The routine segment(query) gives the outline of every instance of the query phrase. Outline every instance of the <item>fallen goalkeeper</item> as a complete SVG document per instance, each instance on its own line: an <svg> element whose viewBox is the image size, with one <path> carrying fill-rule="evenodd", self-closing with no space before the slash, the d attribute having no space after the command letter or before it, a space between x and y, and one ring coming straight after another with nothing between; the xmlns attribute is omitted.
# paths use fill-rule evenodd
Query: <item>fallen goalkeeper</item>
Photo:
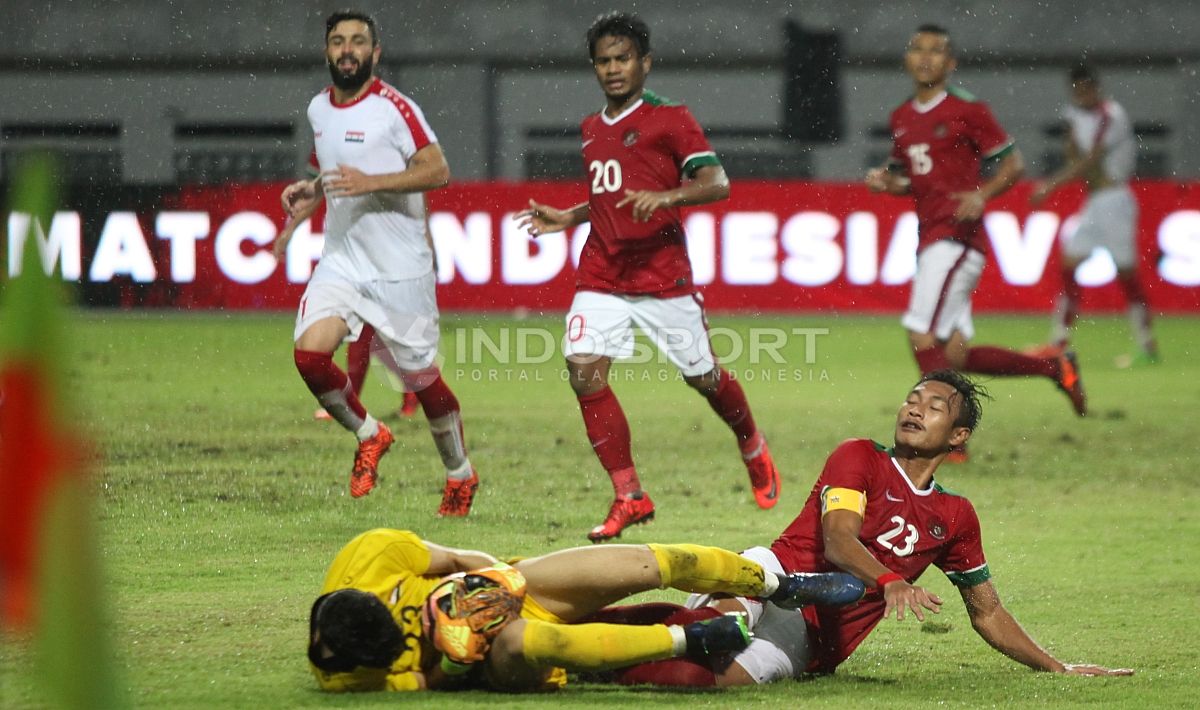
<svg viewBox="0 0 1200 710"><path fill-rule="evenodd" d="M330 691L453 689L471 687L511 691L549 689L564 685L567 671L598 671L684 655L695 658L741 650L751 641L744 616L732 614L682 626L576 623L634 593L669 587L695 593L721 593L761 598L784 608L853 603L863 595L863 583L844 573L776 575L750 560L723 549L694 545L614 545L569 549L505 565L486 553L452 549L424 541L409 531L376 529L357 536L337 554L311 612L308 657L321 688Z"/></svg>

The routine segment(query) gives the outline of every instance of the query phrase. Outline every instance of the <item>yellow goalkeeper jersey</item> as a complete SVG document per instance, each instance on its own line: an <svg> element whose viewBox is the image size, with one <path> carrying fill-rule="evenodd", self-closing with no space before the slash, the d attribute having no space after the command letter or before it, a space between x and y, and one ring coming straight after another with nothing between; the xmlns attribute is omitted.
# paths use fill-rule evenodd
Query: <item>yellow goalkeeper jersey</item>
<svg viewBox="0 0 1200 710"><path fill-rule="evenodd" d="M309 664L322 689L330 691L419 690L413 671L420 671L421 605L439 580L439 576L426 576L430 563L430 553L420 538L411 532L391 529L374 529L358 535L337 554L327 573L320 594L348 588L369 592L386 605L404 635L405 649L388 670L360 667L351 672L327 673Z"/></svg>

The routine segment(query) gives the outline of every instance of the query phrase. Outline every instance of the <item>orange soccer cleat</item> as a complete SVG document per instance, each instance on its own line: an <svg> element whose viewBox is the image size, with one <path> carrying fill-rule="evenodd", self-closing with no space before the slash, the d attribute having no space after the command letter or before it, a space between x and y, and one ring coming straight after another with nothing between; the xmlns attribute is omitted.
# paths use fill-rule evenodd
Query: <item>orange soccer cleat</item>
<svg viewBox="0 0 1200 710"><path fill-rule="evenodd" d="M1069 351L1059 357L1059 364L1060 372L1055 384L1068 396L1077 415L1081 417L1087 415L1087 400L1077 361L1076 353Z"/></svg>
<svg viewBox="0 0 1200 710"><path fill-rule="evenodd" d="M756 502L761 509L769 509L775 506L778 501L780 489L780 476L764 439L759 453L745 462Z"/></svg>
<svg viewBox="0 0 1200 710"><path fill-rule="evenodd" d="M359 442L351 475L350 486L351 496L355 498L363 497L372 491L376 484L377 478L377 469L380 458L386 453L394 441L394 436L390 430L384 423L378 423L379 429L375 435L368 439Z"/></svg>
<svg viewBox="0 0 1200 710"><path fill-rule="evenodd" d="M604 522L591 530L588 534L588 539L594 542L602 542L619 536L624 529L632 525L648 522L653 519L655 512L654 504L648 495L642 491L628 496L620 496L616 497Z"/></svg>
<svg viewBox="0 0 1200 710"><path fill-rule="evenodd" d="M437 515L441 517L464 517L469 514L475 492L479 484L479 478L473 467L469 478L463 479L447 479L445 485L443 496Z"/></svg>

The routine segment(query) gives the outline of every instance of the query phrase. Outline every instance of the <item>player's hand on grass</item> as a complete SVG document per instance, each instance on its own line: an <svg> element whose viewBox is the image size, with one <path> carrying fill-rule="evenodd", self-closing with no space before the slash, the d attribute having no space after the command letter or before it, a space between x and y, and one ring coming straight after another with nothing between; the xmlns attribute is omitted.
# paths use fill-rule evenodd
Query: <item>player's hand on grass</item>
<svg viewBox="0 0 1200 710"><path fill-rule="evenodd" d="M518 228L526 230L529 235L535 238L542 235L562 231L572 226L572 220L570 212L539 203L531 199L528 208L517 213L514 218L518 220Z"/></svg>
<svg viewBox="0 0 1200 710"><path fill-rule="evenodd" d="M1068 675L1089 676L1130 676L1134 674L1134 669L1113 669L1091 664L1064 664L1064 668L1061 672Z"/></svg>
<svg viewBox="0 0 1200 710"><path fill-rule="evenodd" d="M883 618L890 617L894 608L897 621L905 619L906 609L910 609L915 617L920 621L925 621L923 609L936 613L940 613L941 599L938 595L933 594L921 587L909 584L903 581L894 581L887 584L883 591L886 606Z"/></svg>
<svg viewBox="0 0 1200 710"><path fill-rule="evenodd" d="M336 168L324 171L322 177L326 194L336 197L352 197L370 193L376 190L374 177L366 174L356 168L346 165L340 165Z"/></svg>
<svg viewBox="0 0 1200 710"><path fill-rule="evenodd" d="M955 210L954 217L957 221L975 221L982 217L986 200L978 190L974 191L952 193L951 197L959 202Z"/></svg>
<svg viewBox="0 0 1200 710"><path fill-rule="evenodd" d="M632 204L632 215L635 221L643 222L648 221L655 210L672 207L673 203L669 192L663 192L640 190L625 190L625 197L616 204L617 209Z"/></svg>

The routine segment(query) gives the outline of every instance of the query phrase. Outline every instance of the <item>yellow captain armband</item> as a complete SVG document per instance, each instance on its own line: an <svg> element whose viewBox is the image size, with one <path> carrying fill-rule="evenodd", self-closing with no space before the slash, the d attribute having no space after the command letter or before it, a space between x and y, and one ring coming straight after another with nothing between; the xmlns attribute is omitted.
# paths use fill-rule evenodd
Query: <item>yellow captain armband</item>
<svg viewBox="0 0 1200 710"><path fill-rule="evenodd" d="M864 492L852 489L827 486L822 489L820 496L822 516L833 510L848 510L861 516L865 515L866 497Z"/></svg>

